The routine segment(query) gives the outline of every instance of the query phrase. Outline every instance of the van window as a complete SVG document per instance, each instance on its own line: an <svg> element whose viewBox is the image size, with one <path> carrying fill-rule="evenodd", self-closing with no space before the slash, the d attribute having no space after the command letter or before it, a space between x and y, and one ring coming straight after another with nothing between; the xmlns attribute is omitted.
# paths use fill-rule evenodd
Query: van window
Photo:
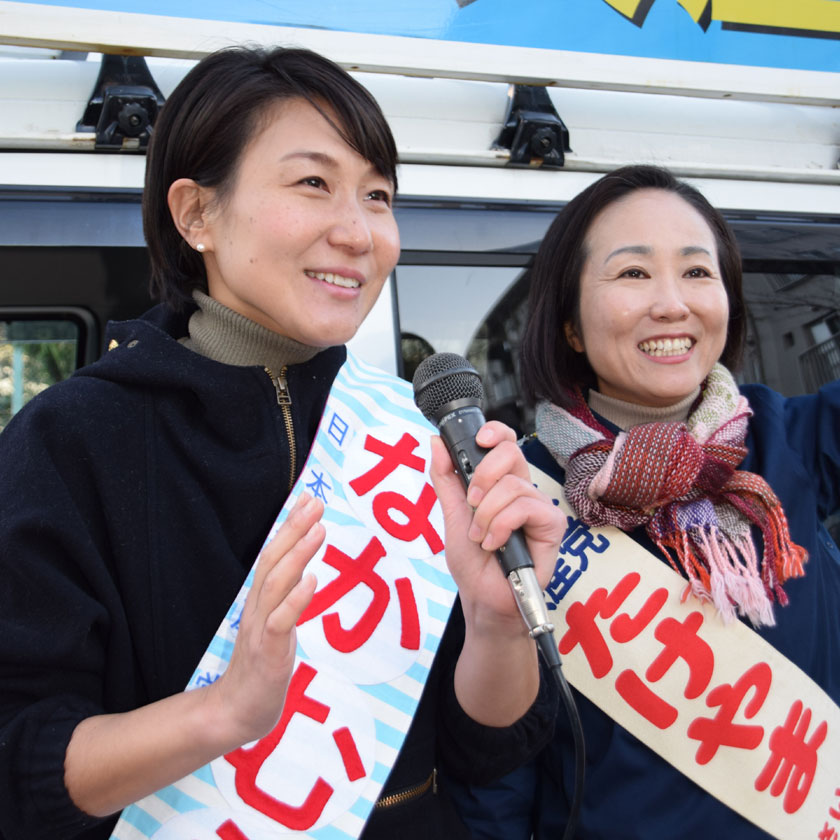
<svg viewBox="0 0 840 840"><path fill-rule="evenodd" d="M499 299L520 273L519 268L478 266L436 266L400 265L396 271L401 333L416 336L426 341L434 352L466 353L471 340Z"/></svg>
<svg viewBox="0 0 840 840"><path fill-rule="evenodd" d="M6 426L11 418L26 402L49 386L68 377L77 366L77 360L82 343L81 326L77 321L63 318L36 319L28 318L2 318L0 322L0 432Z"/></svg>
<svg viewBox="0 0 840 840"><path fill-rule="evenodd" d="M400 325L400 333L404 378L411 381L418 364L431 354L441 352L455 353L467 357L481 376L485 393L485 413L489 419L503 420L514 428L518 427L517 382L504 365L496 364L500 353L496 343L501 343L503 355L509 355L507 342L511 328L496 323L501 302L522 272L520 267L498 266L418 266L400 265L396 271Z"/></svg>
<svg viewBox="0 0 840 840"><path fill-rule="evenodd" d="M745 382L761 382L787 396L816 392L821 386L840 378L840 276L824 273L785 273L744 271L744 291L747 304L747 341L740 379Z"/></svg>

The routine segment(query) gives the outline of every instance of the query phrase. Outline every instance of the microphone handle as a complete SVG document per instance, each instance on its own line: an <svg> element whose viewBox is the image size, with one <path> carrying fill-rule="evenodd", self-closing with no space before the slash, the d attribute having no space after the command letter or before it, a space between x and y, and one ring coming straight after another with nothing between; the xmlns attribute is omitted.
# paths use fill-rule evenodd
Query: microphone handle
<svg viewBox="0 0 840 840"><path fill-rule="evenodd" d="M543 594L535 575L533 561L530 556L523 533L518 530L511 534L506 544L496 550L496 556L512 588L518 606L531 636L535 638L545 633L552 633L554 628L548 620ZM476 468L488 450L476 444L476 434L486 421L480 408L475 405L458 405L454 403L443 407L439 415L438 426L441 437L446 445L456 470L466 488L469 484Z"/></svg>

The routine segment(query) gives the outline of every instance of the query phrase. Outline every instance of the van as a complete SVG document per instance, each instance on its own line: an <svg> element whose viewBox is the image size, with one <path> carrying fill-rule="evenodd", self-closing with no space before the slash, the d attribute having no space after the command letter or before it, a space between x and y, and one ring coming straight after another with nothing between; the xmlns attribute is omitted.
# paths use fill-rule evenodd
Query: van
<svg viewBox="0 0 840 840"><path fill-rule="evenodd" d="M545 230L563 204L606 171L628 163L648 162L667 166L699 188L732 224L742 249L749 324L742 380L764 382L787 396L809 392L840 374L840 24L826 4L804 4L771 20L764 4L743 3L742 19L725 19L730 4L610 3L563 4L533 0L526 16L493 0L435 0L429 3L333 4L273 4L269 22L246 0L231 10L207 6L204 15L228 15L228 20L197 19L186 2L173 2L167 15L115 12L117 4L102 0L98 9L0 1L0 169L0 430L29 397L101 354L106 322L136 316L151 305L140 211L145 149L157 109L198 56L230 42L309 46L346 66L376 96L395 132L401 161L396 212L402 238L402 258L352 347L369 362L410 379L418 363L433 351L465 354L483 376L486 412L528 432L532 417L517 388L518 350L524 322L529 265Z"/></svg>

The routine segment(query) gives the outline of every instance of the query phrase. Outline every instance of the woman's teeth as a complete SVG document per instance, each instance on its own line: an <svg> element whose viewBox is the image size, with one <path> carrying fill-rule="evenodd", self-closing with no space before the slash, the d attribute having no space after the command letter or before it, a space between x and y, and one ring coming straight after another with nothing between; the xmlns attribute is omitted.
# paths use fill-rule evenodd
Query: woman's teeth
<svg viewBox="0 0 840 840"><path fill-rule="evenodd" d="M683 355L689 351L693 343L692 339L687 338L662 339L642 342L638 345L640 350L655 357Z"/></svg>
<svg viewBox="0 0 840 840"><path fill-rule="evenodd" d="M361 285L358 280L331 273L315 272L306 270L305 274L310 277L316 279L335 285L347 288L357 288Z"/></svg>

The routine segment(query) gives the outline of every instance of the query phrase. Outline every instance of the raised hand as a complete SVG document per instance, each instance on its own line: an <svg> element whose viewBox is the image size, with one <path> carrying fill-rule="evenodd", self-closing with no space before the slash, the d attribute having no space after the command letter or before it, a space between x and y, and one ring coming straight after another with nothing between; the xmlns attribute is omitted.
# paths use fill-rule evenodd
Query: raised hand
<svg viewBox="0 0 840 840"><path fill-rule="evenodd" d="M233 738L240 745L259 738L271 731L281 715L287 687L294 667L296 645L295 624L312 599L317 583L313 574L303 574L305 568L323 542L326 530L320 520L323 513L323 503L303 493L273 539L261 553L256 566L253 583L244 607L232 656L226 672L210 688L232 728Z"/></svg>

